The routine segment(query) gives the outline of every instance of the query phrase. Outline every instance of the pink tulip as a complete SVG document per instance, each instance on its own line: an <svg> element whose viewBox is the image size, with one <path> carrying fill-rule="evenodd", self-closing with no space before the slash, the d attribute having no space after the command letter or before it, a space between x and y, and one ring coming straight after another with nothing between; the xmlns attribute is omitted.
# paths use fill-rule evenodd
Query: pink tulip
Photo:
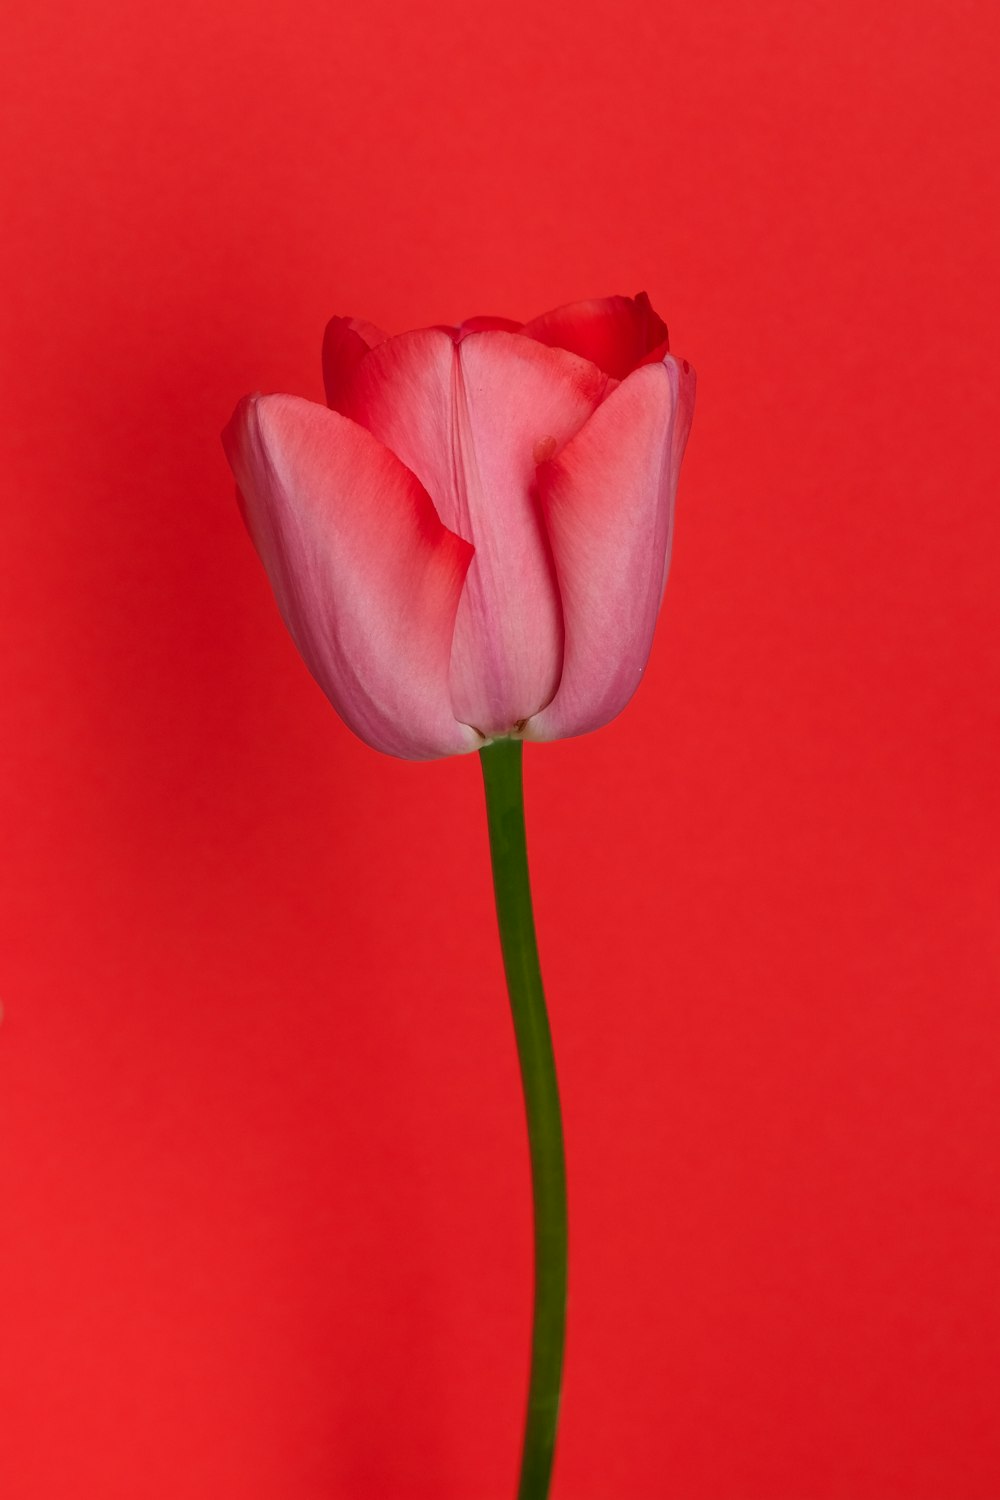
<svg viewBox="0 0 1000 1500"><path fill-rule="evenodd" d="M475 750L489 740L508 736L547 740L594 730L621 712L639 683L649 652L669 562L675 489L693 408L695 377L688 365L667 353L667 329L642 294L572 304L521 325L499 318L474 318L457 329L435 327L389 337L364 322L335 317L325 333L324 367L329 409L289 395L251 396L242 400L223 436L250 535L269 575L284 621L311 672L348 726L372 747L404 758L422 759Z"/></svg>

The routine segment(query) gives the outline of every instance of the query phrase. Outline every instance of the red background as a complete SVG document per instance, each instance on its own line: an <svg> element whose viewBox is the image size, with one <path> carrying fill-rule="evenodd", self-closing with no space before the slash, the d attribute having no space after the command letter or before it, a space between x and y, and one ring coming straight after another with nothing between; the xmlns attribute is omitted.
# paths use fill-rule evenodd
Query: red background
<svg viewBox="0 0 1000 1500"><path fill-rule="evenodd" d="M40 0L7 13L2 91L11 134L2 260L4 500L0 572L2 1140L0 1487L13 1500L509 1500L514 1488L527 1348L530 1275L527 1161L492 911L476 758L413 766L375 755L343 729L294 654L238 517L217 433L241 393L261 387L320 397L318 345L327 315L354 312L395 330L487 311L525 317L569 299L646 287L701 377L664 617L645 684L627 714L598 736L529 750L526 769L539 920L565 1099L572 1209L571 1322L556 1500L995 1500L1000 1491L998 808L996 8L963 0L578 4L574 6L221 1Z"/></svg>

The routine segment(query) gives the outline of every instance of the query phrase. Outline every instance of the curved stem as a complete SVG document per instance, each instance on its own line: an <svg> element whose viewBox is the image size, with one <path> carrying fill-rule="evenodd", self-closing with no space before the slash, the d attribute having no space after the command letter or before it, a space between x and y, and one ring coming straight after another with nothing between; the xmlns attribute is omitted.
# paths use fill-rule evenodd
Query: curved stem
<svg viewBox="0 0 1000 1500"><path fill-rule="evenodd" d="M498 925L519 1057L528 1127L534 1209L535 1282L531 1369L518 1500L546 1500L549 1491L558 1419L565 1333L567 1278L567 1232L566 1183L562 1125L554 1058L540 970L531 899L524 821L521 741L500 740L481 750Z"/></svg>

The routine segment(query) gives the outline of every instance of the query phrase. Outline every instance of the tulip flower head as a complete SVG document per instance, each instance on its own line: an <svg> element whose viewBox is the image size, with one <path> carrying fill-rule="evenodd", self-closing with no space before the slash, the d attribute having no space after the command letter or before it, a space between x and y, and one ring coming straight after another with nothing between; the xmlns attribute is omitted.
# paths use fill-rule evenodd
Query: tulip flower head
<svg viewBox="0 0 1000 1500"><path fill-rule="evenodd" d="M223 436L247 527L269 577L284 621L311 672L348 726L370 746L404 758L424 759L471 751L499 738L553 739L594 730L621 712L639 683L649 653L669 563L676 484L693 408L695 377L687 364L667 353L667 329L644 294L572 304L523 324L492 317L476 317L455 328L433 327L390 337L358 319L333 318L322 350L328 408L289 395L249 396L240 403Z"/></svg>

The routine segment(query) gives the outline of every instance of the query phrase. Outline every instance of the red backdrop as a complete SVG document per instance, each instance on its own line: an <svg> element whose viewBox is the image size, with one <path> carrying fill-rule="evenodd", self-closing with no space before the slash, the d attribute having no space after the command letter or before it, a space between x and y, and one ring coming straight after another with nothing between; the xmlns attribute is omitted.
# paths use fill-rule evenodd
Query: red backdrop
<svg viewBox="0 0 1000 1500"><path fill-rule="evenodd" d="M6 16L3 95L13 133L2 258L4 501L0 570L2 1145L0 1488L15 1500L510 1500L516 1472L531 1297L528 1180L515 1060L495 936L476 758L413 766L377 756L343 729L294 654L238 516L217 433L241 393L258 388L320 396L318 344L328 314L351 312L396 329L491 311L523 317L576 297L647 288L701 379L666 607L646 682L627 714L598 736L529 750L526 765L537 902L567 1119L572 1225L570 1341L554 1500L994 1500L1000 1492L1000 1134L997 731L996 12L985 0L587 2L578 5L212 0L39 0Z"/></svg>

